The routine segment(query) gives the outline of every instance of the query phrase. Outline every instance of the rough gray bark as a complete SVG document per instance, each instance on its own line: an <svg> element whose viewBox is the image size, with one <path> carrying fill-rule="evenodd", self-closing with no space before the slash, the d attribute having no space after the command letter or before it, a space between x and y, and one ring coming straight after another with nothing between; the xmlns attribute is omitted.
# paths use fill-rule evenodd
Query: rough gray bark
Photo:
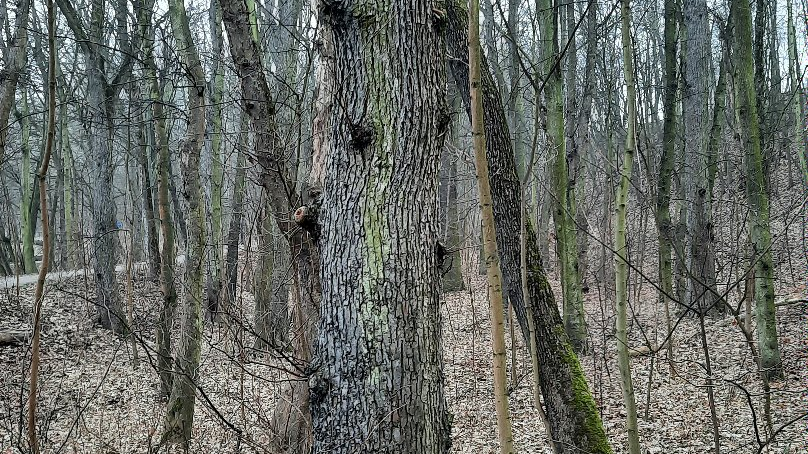
<svg viewBox="0 0 808 454"><path fill-rule="evenodd" d="M443 391L443 385L437 244L437 201L438 153L447 133L449 118L445 103L444 18L438 2L426 0L320 2L322 18L333 33L334 63L333 114L329 121L323 197L319 215L320 223L321 280L323 293L320 328L315 351L315 368L310 381L315 452L344 453L446 453L450 445L449 423Z"/></svg>
<svg viewBox="0 0 808 454"><path fill-rule="evenodd" d="M598 411L579 363L564 329L555 299L542 267L536 234L532 225L526 225L526 244L528 271L527 284L528 296L523 295L521 283L520 220L520 186L503 106L485 59L482 60L482 82L486 139L498 246L505 290L512 305L527 345L536 345L539 369L539 379L553 438L562 453L584 452L603 453L611 452ZM452 0L447 3L447 37L449 69L463 98L468 112L469 105L467 46L467 16L463 0Z"/></svg>
<svg viewBox="0 0 808 454"><path fill-rule="evenodd" d="M715 282L715 271L714 254L709 251L714 248L710 227L712 221L708 177L708 143L712 120L709 110L711 48L707 5L704 0L685 0L683 11L685 37L682 42L683 51L683 92L682 103L685 150L685 164L681 175L687 206L685 249L684 253L689 278L683 303L703 313L717 308L715 304L716 299L713 289Z"/></svg>
<svg viewBox="0 0 808 454"><path fill-rule="evenodd" d="M542 33L542 73L547 82L543 90L544 102L547 108L546 135L552 169L550 178L553 190L553 217L556 234L556 250L559 262L563 300L563 318L565 327L576 352L587 352L587 330L585 318L578 265L578 233L574 217L577 211L574 187L570 186L572 173L568 161L569 157L565 133L564 103L563 96L564 85L560 65L555 63L561 56L558 43L559 35L559 6L550 0L544 0L538 4L540 11L539 20ZM567 87L568 91L574 91L574 87Z"/></svg>

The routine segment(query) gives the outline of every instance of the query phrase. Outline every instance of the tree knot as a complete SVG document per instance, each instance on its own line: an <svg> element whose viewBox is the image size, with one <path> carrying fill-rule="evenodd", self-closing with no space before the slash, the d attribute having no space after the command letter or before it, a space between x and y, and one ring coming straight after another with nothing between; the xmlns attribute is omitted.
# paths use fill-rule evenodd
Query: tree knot
<svg viewBox="0 0 808 454"><path fill-rule="evenodd" d="M362 122L349 125L349 131L351 138L350 143L351 147L358 151L361 151L368 147L372 142L374 133L373 129Z"/></svg>

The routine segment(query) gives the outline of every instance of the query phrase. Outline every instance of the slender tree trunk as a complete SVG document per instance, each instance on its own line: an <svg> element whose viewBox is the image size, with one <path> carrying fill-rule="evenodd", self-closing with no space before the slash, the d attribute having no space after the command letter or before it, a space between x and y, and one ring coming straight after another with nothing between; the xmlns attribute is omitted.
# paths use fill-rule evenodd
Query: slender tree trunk
<svg viewBox="0 0 808 454"><path fill-rule="evenodd" d="M179 248L188 249L188 227L186 215L187 207L183 205L180 199L175 170L175 164L172 158L168 164L168 188L171 199L171 208L173 211L173 217L176 221L175 226L175 238L179 240ZM166 134L167 138L168 136L168 129ZM179 178L180 182L182 182L182 178Z"/></svg>
<svg viewBox="0 0 808 454"><path fill-rule="evenodd" d="M583 353L587 352L587 331L583 308L583 302L578 271L578 258L577 231L574 218L576 213L574 193L570 191L569 171L564 128L564 111L563 82L561 76L561 64L557 61L559 57L558 34L559 7L550 0L543 0L540 7L540 23L542 32L543 58L544 63L543 72L547 80L544 93L547 110L547 139L552 161L552 186L555 199L553 205L553 218L556 229L557 246L563 295L563 317L566 330L575 351Z"/></svg>
<svg viewBox="0 0 808 454"><path fill-rule="evenodd" d="M266 199L266 195L262 194L262 204L264 208L260 216L258 230L258 248L255 271L253 277L253 292L255 299L255 329L256 333L255 348L281 351L285 350L289 335L290 316L288 306L290 277L288 273L289 267L286 246L277 238L282 237L270 212Z"/></svg>
<svg viewBox="0 0 808 454"><path fill-rule="evenodd" d="M481 53L479 30L479 0L470 0L469 5L469 71L471 114L471 122L482 223L483 239L491 318L491 330L493 349L493 368L494 390L497 418L497 428L501 453L506 454L515 453L513 442L507 385L507 367L504 331L504 317L503 288L499 258L497 248L488 165L485 148L486 144L484 125L480 67Z"/></svg>
<svg viewBox="0 0 808 454"><path fill-rule="evenodd" d="M461 101L459 95L453 95L451 99L450 113L452 111L451 132L447 137L447 144L442 150L441 156L439 210L441 221L441 235L443 243L448 251L457 251L446 257L442 269L442 291L447 292L461 291L465 289L459 250L462 250L461 221L458 215L458 186L457 157L454 151L459 144L459 113L461 106Z"/></svg>
<svg viewBox="0 0 808 454"><path fill-rule="evenodd" d="M571 174L570 179L570 190L571 197L575 197L576 203L575 223L577 228L582 234L577 236L578 244L578 273L581 283L581 290L584 294L588 292L589 258L589 223L586 209L583 203L576 202L586 200L587 162L591 158L586 155L591 149L590 125L594 85L594 70L598 43L597 30L597 0L592 0L592 4L587 5L586 14L586 42L585 67L583 81L583 92L579 110L573 104L568 111L575 116L575 122L568 122L567 140L572 143L570 157ZM567 26L568 30L574 30L576 22L574 12L574 3L570 2L567 7L568 11ZM574 75L577 71L576 65L567 69L568 73L573 69L566 86L571 87L577 86ZM567 96L567 100L577 98L576 94L572 92ZM573 41L568 52L572 53ZM573 60L570 53L570 66Z"/></svg>
<svg viewBox="0 0 808 454"><path fill-rule="evenodd" d="M617 357L624 403L626 408L626 426L630 454L637 454L641 453L637 425L637 412L628 351L627 318L628 251L626 246L628 195L635 149L636 95L636 87L634 82L633 47L631 33L631 15L630 0L621 0L621 29L624 73L627 90L627 126L625 150L620 171L620 181L616 196L614 249L615 253L615 281L617 313L616 320Z"/></svg>
<svg viewBox="0 0 808 454"><path fill-rule="evenodd" d="M224 169L222 159L222 147L224 132L223 122L224 68L223 37L221 5L218 0L213 0L209 12L209 18L212 47L214 57L210 99L212 112L210 121L212 127L210 143L211 159L210 199L211 207L211 239L212 243L211 264L208 268L207 291L207 306L208 314L212 319L221 308L221 295L224 275L223 224L222 194L224 178Z"/></svg>
<svg viewBox="0 0 808 454"><path fill-rule="evenodd" d="M804 90L802 86L801 79L802 74L799 63L792 0L787 0L787 11L789 70L791 89L794 93L792 104L794 111L794 135L793 144L794 152L797 156L804 185L808 184L808 159L806 159L805 109L804 96Z"/></svg>
<svg viewBox="0 0 808 454"><path fill-rule="evenodd" d="M201 355L201 344L203 328L202 296L205 258L205 206L202 202L200 178L200 161L206 128L205 118L206 82L199 56L190 31L189 22L183 0L169 0L169 16L176 43L189 83L187 96L189 119L185 138L181 151L184 186L183 191L188 212L187 224L188 240L186 247L185 274L184 284L186 288L183 299L184 313L182 324L180 352L175 361L175 375L169 400L165 426L166 437L183 444L187 450L191 438L197 382Z"/></svg>
<svg viewBox="0 0 808 454"><path fill-rule="evenodd" d="M36 273L37 268L34 253L34 237L36 229L36 211L33 206L38 206L38 200L34 200L34 189L32 180L31 159L31 114L27 89L23 89L21 124L22 131L21 138L22 166L21 173L21 194L20 213L21 217L20 226L22 240L23 270L26 274Z"/></svg>
<svg viewBox="0 0 808 454"><path fill-rule="evenodd" d="M159 280L160 266L160 253L158 227L159 220L155 216L151 167L149 158L153 144L149 140L146 131L150 126L147 115L140 115L136 133L136 151L137 169L134 174L140 185L140 204L143 215L146 244L146 260L149 278L153 281ZM143 94L137 85L132 84L128 91L131 103L136 103L140 111L145 104L143 100ZM139 221L136 216L133 220L133 226L139 224Z"/></svg>
<svg viewBox="0 0 808 454"><path fill-rule="evenodd" d="M150 100L153 129L153 141L158 151L157 166L157 195L160 226L163 239L160 264L160 285L163 298L157 326L157 368L160 379L160 396L167 398L172 388L173 353L171 346L171 335L173 328L178 296L174 280L175 252L175 231L169 192L169 180L170 154L162 95L159 87L156 64L154 57L154 27L149 25L148 37L144 41L144 60L143 65L146 81L147 99ZM150 12L154 0L149 0L146 5Z"/></svg>
<svg viewBox="0 0 808 454"><path fill-rule="evenodd" d="M82 243L78 235L75 213L75 181L73 156L68 128L67 111L67 103L65 91L62 87L58 92L60 108L59 117L59 140L60 154L62 158L64 171L64 192L63 196L64 218L64 236L66 248L64 269L75 269L79 263L79 249Z"/></svg>
<svg viewBox="0 0 808 454"><path fill-rule="evenodd" d="M673 361L673 342L671 330L670 304L673 293L673 269L672 254L673 228L670 211L671 187L675 157L676 137L676 118L675 113L678 82L677 73L677 0L664 0L664 53L665 57L664 78L663 124L662 149L659 165L659 174L657 182L656 218L659 246L659 257L658 270L660 282L659 298L665 309L668 338L667 349L668 361Z"/></svg>
<svg viewBox="0 0 808 454"><path fill-rule="evenodd" d="M758 94L756 88L754 66L752 55L751 12L747 1L733 0L735 42L736 94L736 125L744 125L739 127L740 141L744 146L746 173L746 194L750 212L748 217L750 236L753 249L752 255L755 272L755 303L757 311L756 319L761 370L769 379L782 376L781 356L778 343L774 299L774 265L771 252L771 235L769 225L769 202L766 190L766 180L763 169L763 157L758 110Z"/></svg>
<svg viewBox="0 0 808 454"><path fill-rule="evenodd" d="M513 214L519 212L521 202L520 185L504 110L484 56L481 60L482 88L486 143L498 247L504 287L515 313L527 346L534 345L539 381L546 408L546 413L552 429L550 435L561 453L585 452L600 453L612 453L605 434L598 411L577 357L564 330L563 323L543 268L536 233L531 223L526 226L527 276L528 294L523 294L521 281L520 218ZM470 104L467 50L467 15L463 0L447 1L447 39L450 70L469 114Z"/></svg>
<svg viewBox="0 0 808 454"><path fill-rule="evenodd" d="M33 454L40 454L40 449L37 431L37 415L36 417L38 380L40 361L41 316L44 297L44 287L49 265L51 243L47 204L47 175L51 154L54 148L55 133L56 87L56 42L55 37L56 29L55 8L52 0L47 1L48 44L49 52L47 78L48 82L47 115L47 123L46 140L41 165L38 170L39 195L40 211L42 215L43 237L43 258L34 293L33 324L33 329L31 349L32 353L29 384L27 430L29 446Z"/></svg>
<svg viewBox="0 0 808 454"><path fill-rule="evenodd" d="M141 201L145 215L148 265L149 275L152 280L158 280L161 266L158 229L159 218L155 217L155 212L153 192L153 187L149 155L152 147L146 141L145 126L141 126L138 137L141 142L140 149L139 161L141 180Z"/></svg>
<svg viewBox="0 0 808 454"><path fill-rule="evenodd" d="M242 113L236 150L237 154L236 160L235 177L231 207L232 212L227 237L226 266L225 278L226 282L226 296L221 300L223 305L219 309L226 314L230 314L236 301L237 285L238 252L243 220L244 200L246 169L246 156L249 140L249 119L247 115Z"/></svg>
<svg viewBox="0 0 808 454"><path fill-rule="evenodd" d="M67 251L65 215L66 209L64 201L64 191L66 176L65 162L61 153L62 147L55 141L52 157L56 166L56 186L52 196L54 201L51 206L51 228L54 233L53 256L53 269L58 270L63 270L67 269L68 262ZM61 117L57 121L57 141L60 135L61 123ZM59 115L61 116L67 106L61 106Z"/></svg>

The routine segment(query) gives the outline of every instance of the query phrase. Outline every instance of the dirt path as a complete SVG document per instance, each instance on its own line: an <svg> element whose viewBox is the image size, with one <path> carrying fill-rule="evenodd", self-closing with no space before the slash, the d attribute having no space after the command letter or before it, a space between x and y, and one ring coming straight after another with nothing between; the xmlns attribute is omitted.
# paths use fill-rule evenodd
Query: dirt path
<svg viewBox="0 0 808 454"><path fill-rule="evenodd" d="M27 274L25 275L20 275L18 280L17 276L8 276L0 278L0 289L5 289L17 287L18 285L21 287L35 284L39 274ZM76 270L53 272L48 273L45 281L58 281L86 274L92 274L93 269L80 269ZM136 270L144 268L147 264L144 262L139 262L132 265ZM185 258L184 254L177 257L177 264L183 264ZM125 271L125 265L118 265L115 272L121 272Z"/></svg>

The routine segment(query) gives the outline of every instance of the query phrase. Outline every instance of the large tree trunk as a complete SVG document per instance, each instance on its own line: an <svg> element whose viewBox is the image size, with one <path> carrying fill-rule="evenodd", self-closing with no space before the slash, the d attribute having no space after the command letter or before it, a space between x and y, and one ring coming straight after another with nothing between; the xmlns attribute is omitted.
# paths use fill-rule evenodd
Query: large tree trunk
<svg viewBox="0 0 808 454"><path fill-rule="evenodd" d="M320 219L321 276L323 297L311 392L315 452L346 453L360 452L383 453L447 453L450 443L448 414L443 392L443 384L437 241L437 203L438 153L448 131L449 118L445 103L445 74L441 11L435 1L400 1L321 3L322 20L333 32L334 60L333 114L330 123ZM361 5L362 16L354 15Z"/></svg>
<svg viewBox="0 0 808 454"><path fill-rule="evenodd" d="M703 314L716 308L714 254L709 251L715 246L711 238L710 225L712 221L708 183L708 148L711 119L709 115L710 65L711 53L707 6L705 0L685 0L683 14L686 38L683 42L683 85L682 108L684 119L685 162L682 178L687 208L685 247L685 260L687 272L689 277L685 294L687 298L682 303Z"/></svg>
<svg viewBox="0 0 808 454"><path fill-rule="evenodd" d="M517 176L514 156L502 104L484 57L481 68L487 156L490 170L493 206L497 229L496 233L505 290L514 309L527 345L535 345L541 389L552 431L550 435L556 443L561 453L579 452L610 453L610 448L596 407L577 357L565 332L555 299L542 267L536 234L532 225L526 225L527 277L528 295L523 295L521 282L520 221L520 182ZM468 111L469 107L467 43L467 17L462 0L453 0L447 3L447 39L450 70Z"/></svg>
<svg viewBox="0 0 808 454"><path fill-rule="evenodd" d="M94 151L93 168L93 180L92 213L94 229L93 251L98 315L102 326L117 333L124 333L126 329L126 321L121 305L117 279L115 273L118 255L118 244L116 230L116 210L112 197L113 189L114 163L112 157L113 126L111 117L113 109L105 99L103 68L98 68L99 62L88 67L88 98L90 106L88 126L90 149Z"/></svg>

